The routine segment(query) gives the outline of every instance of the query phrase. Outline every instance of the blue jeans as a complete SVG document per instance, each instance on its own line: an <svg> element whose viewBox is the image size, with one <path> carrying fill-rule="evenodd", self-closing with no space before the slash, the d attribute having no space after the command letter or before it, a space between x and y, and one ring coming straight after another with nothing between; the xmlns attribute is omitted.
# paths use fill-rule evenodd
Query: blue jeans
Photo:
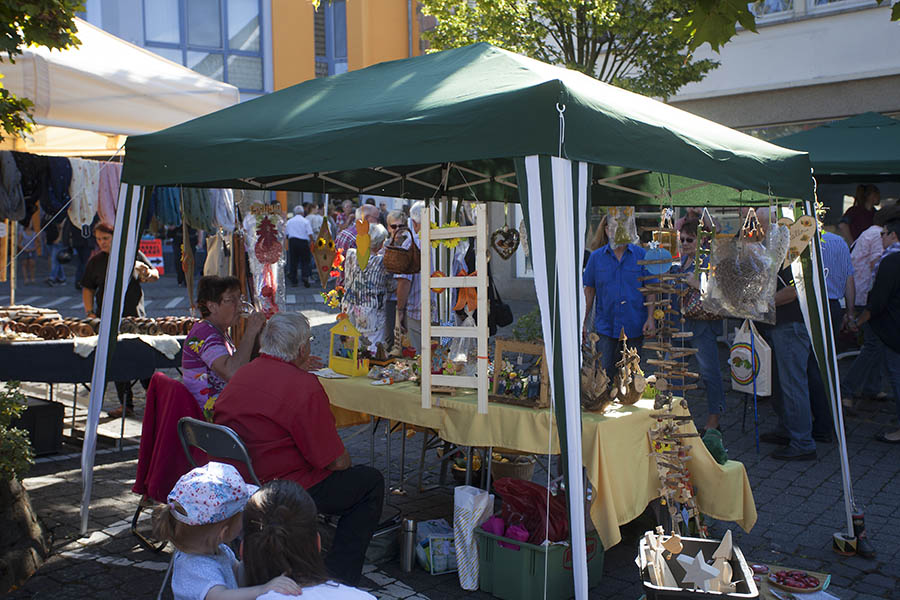
<svg viewBox="0 0 900 600"><path fill-rule="evenodd" d="M855 359L851 368L841 383L843 395L851 396L876 396L881 390L881 375L886 366L884 350L885 346L878 337L870 323L866 322L862 326L864 340L859 354Z"/></svg>
<svg viewBox="0 0 900 600"><path fill-rule="evenodd" d="M62 250L63 246L60 244L48 244L47 247L50 254L51 262L51 266L50 279L55 281L64 282L66 281L66 276L62 264L58 262L57 257L58 252Z"/></svg>
<svg viewBox="0 0 900 600"><path fill-rule="evenodd" d="M621 360L622 348L618 339L598 334L599 340L597 343L597 347L602 354L601 359L601 364L612 382L617 371L615 363ZM642 345L643 337L629 338L627 342L630 347L635 348L640 352Z"/></svg>
<svg viewBox="0 0 900 600"><path fill-rule="evenodd" d="M686 341L699 351L695 354L698 363L700 373L705 385L708 404L708 414L722 415L725 409L725 403L724 390L717 343L717 335L716 328L721 329L721 321L712 321L687 319L685 324L688 331L692 332L693 337Z"/></svg>
<svg viewBox="0 0 900 600"><path fill-rule="evenodd" d="M817 448L812 438L812 417L809 392L808 367L812 348L805 325L801 322L787 322L775 326L769 333L773 348L773 360L777 360L781 400L773 403L782 430L790 439L790 446L800 452L813 452Z"/></svg>

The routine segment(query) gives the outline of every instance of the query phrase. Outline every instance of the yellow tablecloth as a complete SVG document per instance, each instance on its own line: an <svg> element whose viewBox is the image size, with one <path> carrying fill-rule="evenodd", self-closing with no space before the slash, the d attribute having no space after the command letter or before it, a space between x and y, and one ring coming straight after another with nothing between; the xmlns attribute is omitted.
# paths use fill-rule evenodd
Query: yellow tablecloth
<svg viewBox="0 0 900 600"><path fill-rule="evenodd" d="M557 429L551 426L550 410L538 410L491 402L487 416L478 414L475 393L463 390L452 396L433 395L433 409L422 409L419 387L409 383L373 387L367 378L320 379L333 406L429 428L436 430L442 439L461 445L502 447L536 454L559 453ZM651 500L659 496L659 481L655 465L651 461L647 432L651 425L652 401L642 401L635 405L604 414L584 413L582 418L583 458L589 480L596 491L589 513L606 549L621 541L619 527L640 515ZM735 522L747 532L756 522L757 514L747 475L742 462L732 461L719 466L698 438L689 438L691 460L687 463L695 486L698 504L702 512L717 519ZM691 422L687 431L696 431Z"/></svg>

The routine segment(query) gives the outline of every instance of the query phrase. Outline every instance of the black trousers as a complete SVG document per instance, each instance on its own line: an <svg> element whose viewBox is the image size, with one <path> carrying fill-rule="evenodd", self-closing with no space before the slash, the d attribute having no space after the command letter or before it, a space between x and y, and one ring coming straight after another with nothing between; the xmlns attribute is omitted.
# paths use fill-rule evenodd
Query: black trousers
<svg viewBox="0 0 900 600"><path fill-rule="evenodd" d="M828 400L824 382L815 355L811 352L809 358L807 372L809 383L809 391L813 421L813 434L819 436L829 436L834 430L832 408ZM839 333L844 312L838 300L829 299L829 310L832 322L833 334L836 340Z"/></svg>
<svg viewBox="0 0 900 600"><path fill-rule="evenodd" d="M324 560L330 575L337 580L351 586L356 586L361 576L366 551L372 536L380 521L384 497L384 480L382 474L372 467L359 465L342 471L335 471L324 480L307 490L316 503L318 513L340 516L332 548Z"/></svg>
<svg viewBox="0 0 900 600"><path fill-rule="evenodd" d="M294 284L298 283L297 273L299 268L303 282L308 281L311 275L311 271L312 255L309 246L309 240L294 238L288 238L288 266L287 279Z"/></svg>

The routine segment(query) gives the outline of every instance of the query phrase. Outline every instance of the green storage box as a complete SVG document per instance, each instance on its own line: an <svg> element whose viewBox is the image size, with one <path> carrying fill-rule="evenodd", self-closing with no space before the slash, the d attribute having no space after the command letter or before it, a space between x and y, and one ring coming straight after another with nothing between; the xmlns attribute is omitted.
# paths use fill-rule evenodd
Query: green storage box
<svg viewBox="0 0 900 600"><path fill-rule="evenodd" d="M475 531L478 546L479 564L479 583L480 589L504 600L542 600L544 595L545 553L549 552L547 567L547 600L564 600L574 597L571 548L567 545L556 544L546 547L511 540L489 533L478 527ZM588 586L593 587L601 581L603 567L604 549L595 530L586 535L588 566ZM519 550L502 547L498 542L517 545Z"/></svg>

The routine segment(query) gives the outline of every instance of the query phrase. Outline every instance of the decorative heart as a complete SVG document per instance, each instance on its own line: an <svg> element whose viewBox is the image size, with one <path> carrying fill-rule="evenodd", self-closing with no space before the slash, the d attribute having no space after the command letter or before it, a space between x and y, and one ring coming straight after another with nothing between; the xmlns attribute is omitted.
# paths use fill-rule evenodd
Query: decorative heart
<svg viewBox="0 0 900 600"><path fill-rule="evenodd" d="M805 215L793 222L786 218L782 218L777 222L780 224L788 225L790 234L790 245L784 262L781 268L786 268L803 253L807 246L811 243L816 231L816 221L813 217Z"/></svg>
<svg viewBox="0 0 900 600"><path fill-rule="evenodd" d="M520 243L520 236L519 232L505 225L491 234L491 244L494 249L502 259L507 260L514 254Z"/></svg>

